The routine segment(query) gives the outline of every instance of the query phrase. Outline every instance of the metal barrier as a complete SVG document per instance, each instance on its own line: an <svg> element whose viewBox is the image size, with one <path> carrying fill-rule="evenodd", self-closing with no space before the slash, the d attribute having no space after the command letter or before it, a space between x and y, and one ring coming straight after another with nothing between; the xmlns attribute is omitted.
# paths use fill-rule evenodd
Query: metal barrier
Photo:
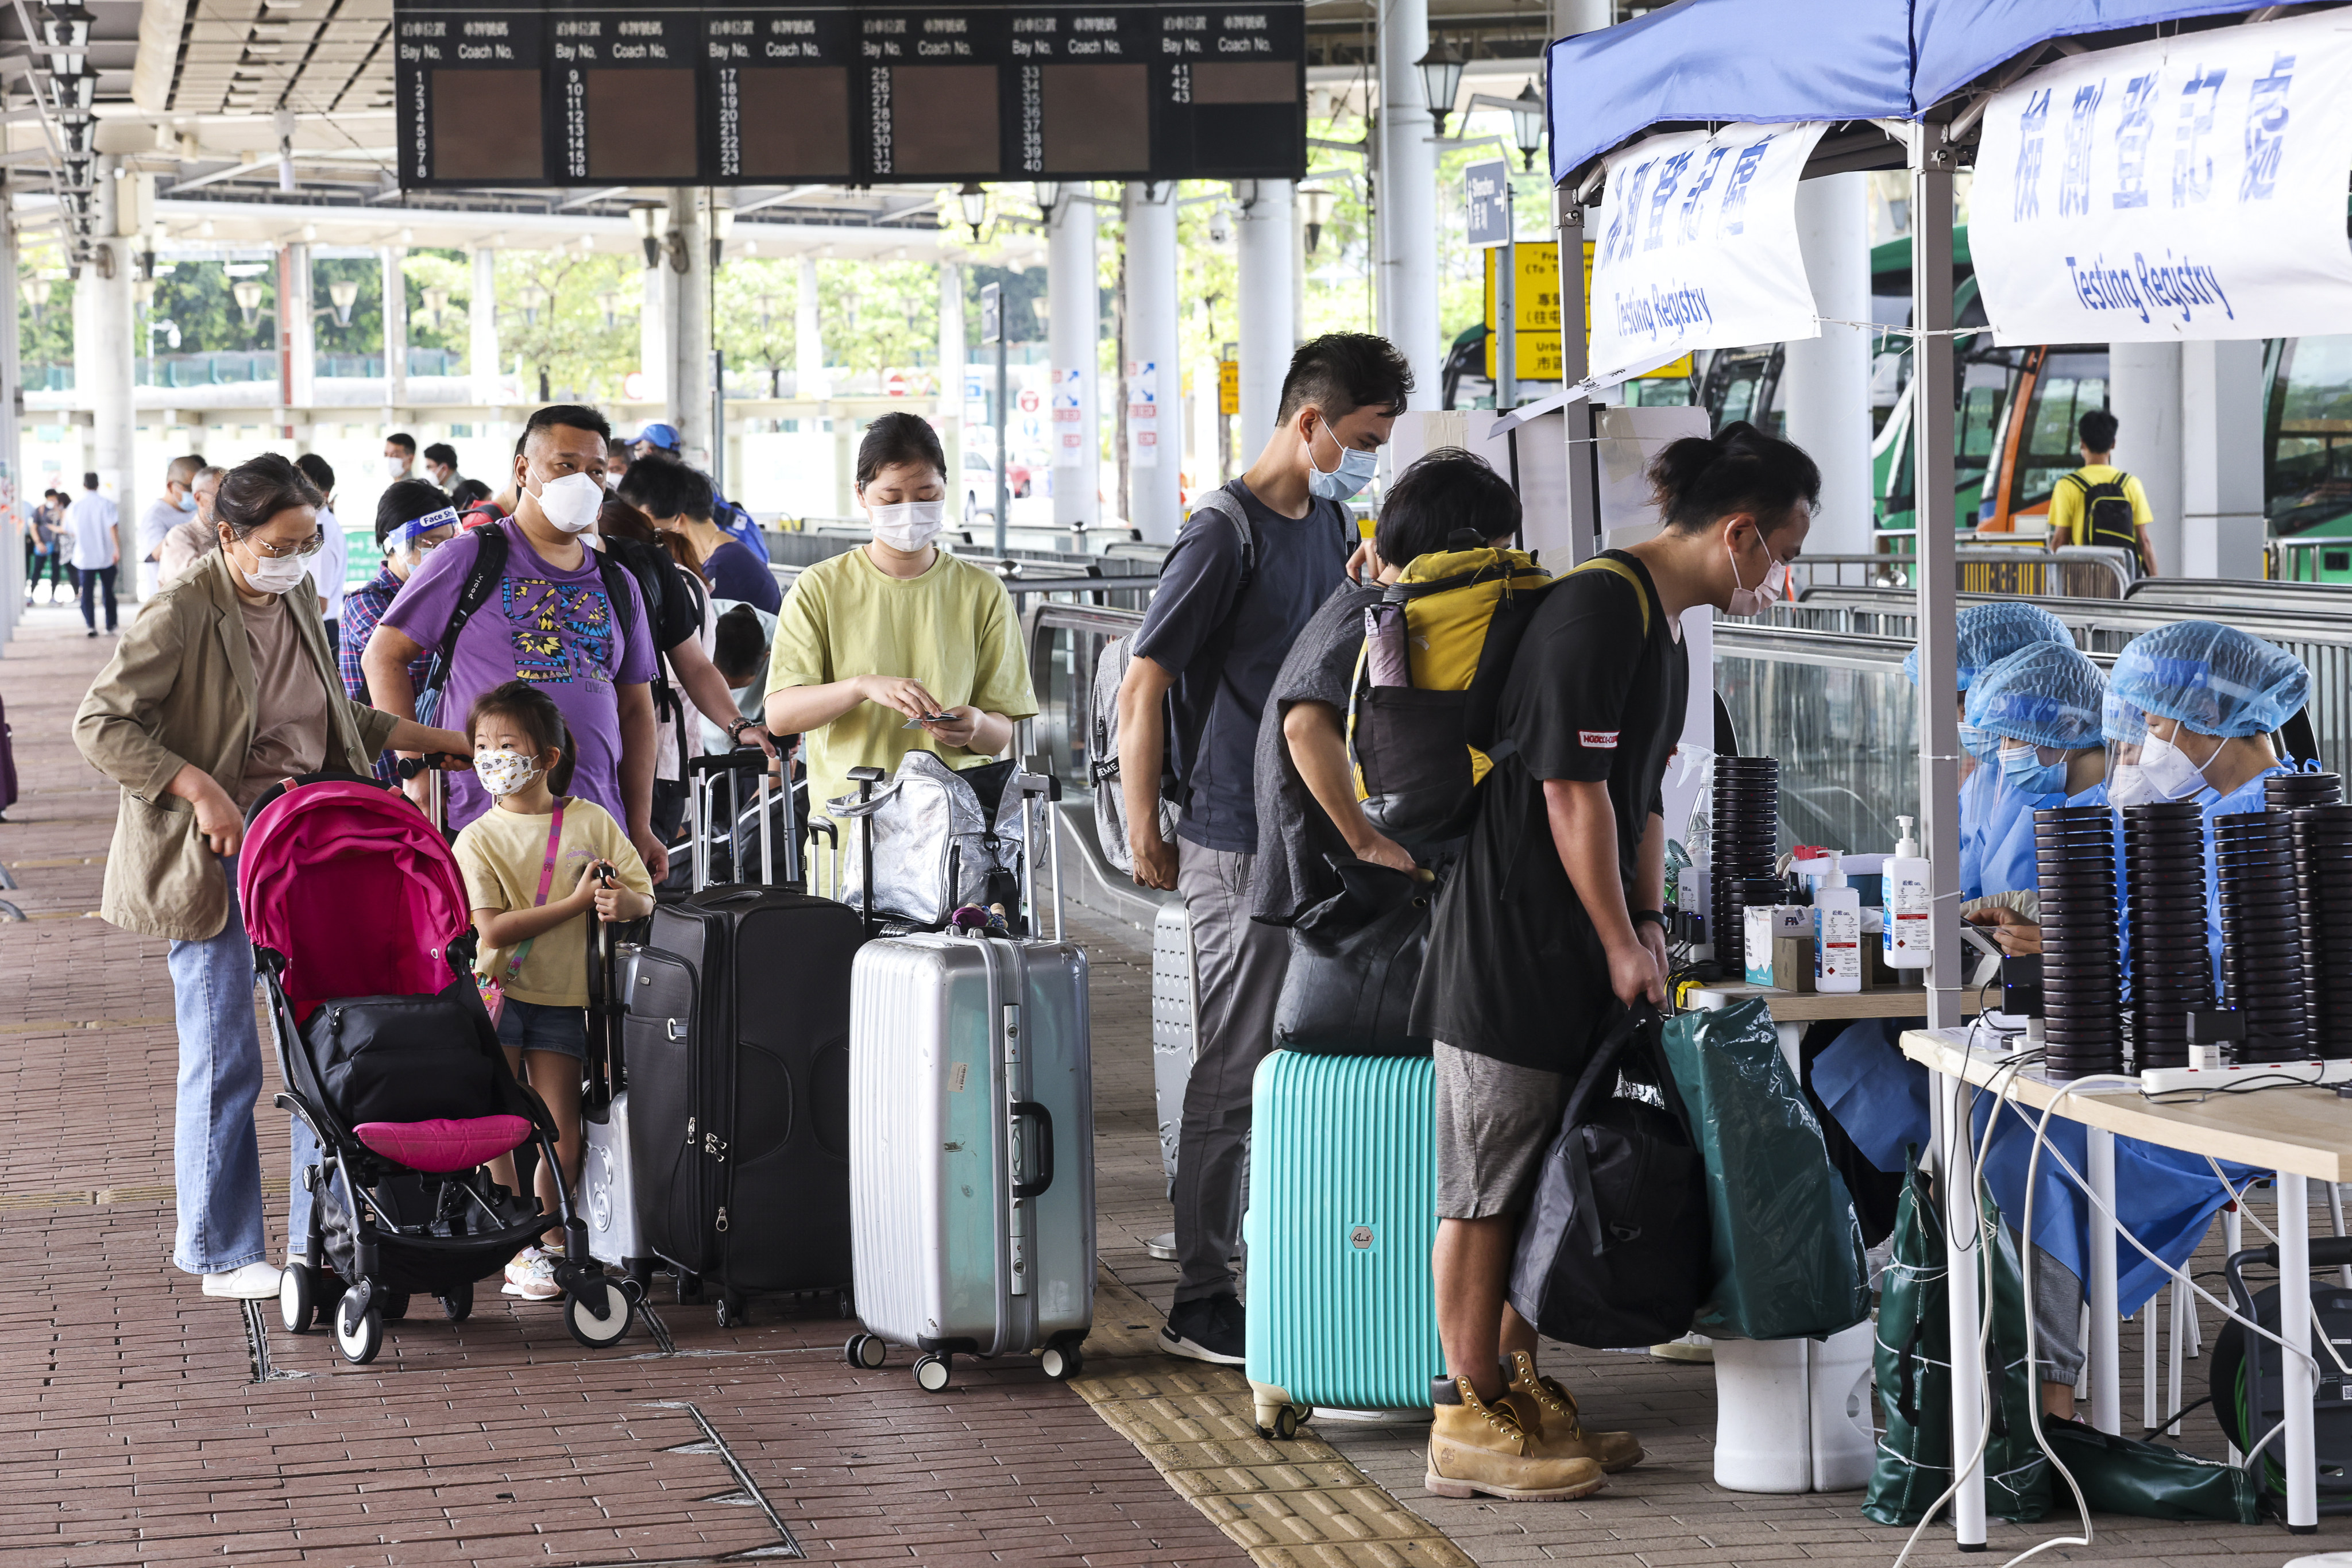
<svg viewBox="0 0 2352 1568"><path fill-rule="evenodd" d="M2352 537L2339 535L2274 540L2268 542L2265 552L2266 569L2271 579L2290 582L2352 583Z"/></svg>
<svg viewBox="0 0 2352 1568"><path fill-rule="evenodd" d="M2124 596L2131 604L2175 607L2193 613L2208 612L2218 606L2260 610L2280 609L2352 616L2352 581L2337 584L2291 581L2171 578L2146 578L2134 583Z"/></svg>
<svg viewBox="0 0 2352 1568"><path fill-rule="evenodd" d="M2107 547L2066 546L2052 550L2032 545L1991 546L1960 544L1956 549L1960 591L2008 596L2123 598L2132 584L2132 563L2125 551ZM1804 554L1791 564L1800 594L1828 587L1879 587L1910 590L1916 556L1904 554Z"/></svg>

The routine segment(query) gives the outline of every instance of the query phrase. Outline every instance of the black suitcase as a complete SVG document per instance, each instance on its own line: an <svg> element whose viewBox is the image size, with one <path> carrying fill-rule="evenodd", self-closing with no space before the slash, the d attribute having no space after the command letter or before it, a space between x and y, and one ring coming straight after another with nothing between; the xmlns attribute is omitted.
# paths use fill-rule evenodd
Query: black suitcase
<svg viewBox="0 0 2352 1568"><path fill-rule="evenodd" d="M848 1089L851 964L866 934L856 910L789 887L708 888L655 911L647 942L625 955L622 1053L628 1065L630 1152L638 1181L646 1245L677 1271L680 1300L691 1300L706 1282L719 1289L721 1326L741 1322L749 1295L790 1293L844 1317L852 1315Z"/></svg>

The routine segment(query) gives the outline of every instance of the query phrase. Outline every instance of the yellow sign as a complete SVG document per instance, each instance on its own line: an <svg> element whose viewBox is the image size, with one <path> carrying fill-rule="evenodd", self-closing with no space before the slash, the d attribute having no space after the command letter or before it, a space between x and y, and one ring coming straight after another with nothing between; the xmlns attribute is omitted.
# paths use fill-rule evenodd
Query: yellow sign
<svg viewBox="0 0 2352 1568"><path fill-rule="evenodd" d="M1239 366L1237 361L1219 361L1218 369L1218 407L1221 416L1235 416L1240 413L1239 394Z"/></svg>
<svg viewBox="0 0 2352 1568"><path fill-rule="evenodd" d="M1517 380L1559 382L1563 379L1562 307L1557 242L1520 241L1512 247L1517 259L1516 280ZM1504 247L1486 248L1483 318L1489 334L1486 342L1484 371L1489 381L1496 375L1497 349L1495 289L1496 258ZM1682 379L1692 374L1693 358L1687 355L1646 374L1644 379ZM1587 342L1591 335L1590 304L1594 241L1584 245L1584 259Z"/></svg>

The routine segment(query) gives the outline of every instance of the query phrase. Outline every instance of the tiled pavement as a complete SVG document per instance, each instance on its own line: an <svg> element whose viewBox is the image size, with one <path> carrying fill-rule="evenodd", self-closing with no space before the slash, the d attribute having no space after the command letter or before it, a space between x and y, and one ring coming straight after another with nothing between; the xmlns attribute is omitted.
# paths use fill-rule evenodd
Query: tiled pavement
<svg viewBox="0 0 2352 1568"><path fill-rule="evenodd" d="M667 1347L642 1330L601 1355L573 1344L548 1310L485 1291L472 1321L451 1326L425 1303L368 1369L344 1366L324 1336L288 1337L274 1318L205 1299L164 1261L171 1230L169 1119L175 1054L162 946L92 920L115 797L71 751L69 716L106 648L46 609L0 653L0 675L24 795L0 829L25 923L0 922L0 1423L6 1430L0 1563L90 1565L188 1560L344 1564L697 1563L803 1552L833 1562L1155 1563L1521 1562L1569 1557L1598 1568L1788 1561L1891 1562L1903 1535L1860 1521L1856 1496L1766 1498L1723 1493L1708 1479L1713 1394L1707 1370L1555 1348L1549 1363L1578 1389L1592 1423L1643 1431L1653 1462L1582 1503L1507 1507L1433 1500L1419 1489L1421 1431L1317 1425L1319 1438L1280 1451L1232 1429L1229 1379L1147 1351L1173 1270L1142 1252L1141 1238L1167 1227L1150 1102L1148 944L1139 932L1072 910L1094 962L1098 1186L1107 1288L1083 1390L1053 1384L1028 1365L959 1359L956 1386L939 1397L914 1389L902 1354L876 1373L842 1363L847 1323L758 1314L748 1327L719 1331L709 1310L654 1300ZM2101 1520L2098 1545L2044 1553L2074 1561L2275 1563L2297 1553L2283 1531ZM1931 1530L1913 1562L1971 1564ZM264 1115L265 1168L283 1173L284 1130ZM1997 1551L2061 1531L1995 1526ZM2220 1436L2200 1413L2188 1446L2218 1453ZM2346 1546L2346 1526L2330 1522L2313 1549Z"/></svg>

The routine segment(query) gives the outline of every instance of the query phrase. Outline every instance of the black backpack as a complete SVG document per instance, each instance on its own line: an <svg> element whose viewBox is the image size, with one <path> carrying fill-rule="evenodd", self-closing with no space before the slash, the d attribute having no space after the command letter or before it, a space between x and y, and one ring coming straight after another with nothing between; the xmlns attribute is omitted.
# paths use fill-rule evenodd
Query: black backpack
<svg viewBox="0 0 2352 1568"><path fill-rule="evenodd" d="M2129 476L2121 474L2112 479L2093 485L2078 473L2068 473L2062 481L2074 485L2083 498L2084 519L2082 544L2125 549L2137 556L2139 545L2135 510L2125 488Z"/></svg>
<svg viewBox="0 0 2352 1568"><path fill-rule="evenodd" d="M1706 1164L1664 1054L1660 1015L1646 1004L1622 1013L1599 1046L1568 1097L1560 1131L1543 1158L1534 1203L1520 1233L1509 1292L1513 1306L1546 1336L1594 1349L1652 1345L1686 1333L1712 1283Z"/></svg>
<svg viewBox="0 0 2352 1568"><path fill-rule="evenodd" d="M477 552L415 700L418 723L438 724L438 705L446 686L457 640L462 629L501 582L510 543L501 523L488 523L460 537L478 541ZM631 597L625 585L635 580L629 567L611 552L583 545L595 560L607 596L614 605L618 629L625 639L635 631ZM658 601L647 596L646 604L657 607ZM641 584L639 594L648 594Z"/></svg>

